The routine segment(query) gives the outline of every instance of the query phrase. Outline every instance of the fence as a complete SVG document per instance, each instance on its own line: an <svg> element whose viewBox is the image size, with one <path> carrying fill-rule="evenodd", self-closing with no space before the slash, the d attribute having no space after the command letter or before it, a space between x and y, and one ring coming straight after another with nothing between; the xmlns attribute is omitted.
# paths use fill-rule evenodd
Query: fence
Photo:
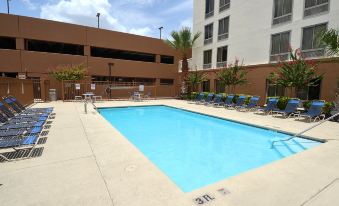
<svg viewBox="0 0 339 206"><path fill-rule="evenodd" d="M2 96L6 96L11 95L16 97L22 104L27 105L31 104L34 100L33 89L33 84L32 80L24 80L13 78L0 77L0 95Z"/></svg>
<svg viewBox="0 0 339 206"><path fill-rule="evenodd" d="M95 96L100 96L104 99L124 99L129 98L132 93L139 90L139 86L142 85L144 86L143 94L150 94L151 98L166 97L173 97L177 96L176 89L174 85L155 85L154 83L136 82L115 82L111 83L107 81L62 81L62 92L61 90L62 99L66 101L70 100L74 100L76 96L83 96L83 94L89 92L93 92Z"/></svg>

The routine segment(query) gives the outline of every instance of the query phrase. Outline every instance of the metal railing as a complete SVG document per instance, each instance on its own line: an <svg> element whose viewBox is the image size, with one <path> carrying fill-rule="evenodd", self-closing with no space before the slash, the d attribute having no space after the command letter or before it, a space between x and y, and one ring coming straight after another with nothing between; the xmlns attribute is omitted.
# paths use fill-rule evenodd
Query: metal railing
<svg viewBox="0 0 339 206"><path fill-rule="evenodd" d="M275 143L279 142L283 142L288 141L297 137L318 126L338 116L339 116L339 112L331 116L326 119L325 119L310 127L300 132L295 134L291 137L284 139L280 140L276 140L272 142L271 147L272 148L273 148Z"/></svg>

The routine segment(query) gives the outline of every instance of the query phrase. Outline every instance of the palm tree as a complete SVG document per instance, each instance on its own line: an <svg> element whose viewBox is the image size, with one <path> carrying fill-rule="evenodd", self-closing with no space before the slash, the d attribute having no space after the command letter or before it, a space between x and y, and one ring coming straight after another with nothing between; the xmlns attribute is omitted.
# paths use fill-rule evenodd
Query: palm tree
<svg viewBox="0 0 339 206"><path fill-rule="evenodd" d="M234 66L233 64L228 65L228 67L222 68L220 71L216 73L218 79L222 84L223 85L227 87L228 93L234 93L235 91L235 87L238 85L243 85L247 83L246 74L247 76L247 71L244 69L243 64L239 64L239 60L235 60Z"/></svg>
<svg viewBox="0 0 339 206"><path fill-rule="evenodd" d="M317 86L317 82L321 79L323 75L316 75L317 65L311 60L305 60L302 55L300 49L299 49L294 52L292 50L290 53L290 57L291 61L287 61L283 62L280 69L278 73L271 73L268 78L269 81L276 84L290 89L290 97L296 97L297 91L308 86Z"/></svg>
<svg viewBox="0 0 339 206"><path fill-rule="evenodd" d="M198 72L197 69L193 72L191 72L188 74L187 81L190 87L190 91L191 91L195 92L197 88L197 85L207 80L208 79L206 74L202 72Z"/></svg>
<svg viewBox="0 0 339 206"><path fill-rule="evenodd" d="M171 34L172 40L166 39L168 40L165 40L166 44L180 52L182 60L182 87L185 92L183 93L186 93L187 89L187 77L189 69L188 66L188 57L190 50L194 45L195 41L198 39L201 34L200 32L197 33L193 35L190 28L188 27L184 27L179 31L172 31Z"/></svg>
<svg viewBox="0 0 339 206"><path fill-rule="evenodd" d="M322 33L321 38L322 44L323 42L326 46L326 50L327 49L329 55L333 56L335 55L339 55L339 30L331 29L323 32Z"/></svg>

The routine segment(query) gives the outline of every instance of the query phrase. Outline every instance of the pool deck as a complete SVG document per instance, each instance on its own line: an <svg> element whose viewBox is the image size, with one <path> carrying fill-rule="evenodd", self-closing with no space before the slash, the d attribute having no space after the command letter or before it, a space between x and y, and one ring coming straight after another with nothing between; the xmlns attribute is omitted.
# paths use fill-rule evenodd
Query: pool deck
<svg viewBox="0 0 339 206"><path fill-rule="evenodd" d="M328 141L319 146L286 158L188 193L183 192L133 145L89 105L87 114L84 113L84 104L79 102L38 103L35 107L46 107L53 106L56 117L53 121L46 143L39 147L44 147L43 156L15 162L0 163L0 205L8 206L17 205L89 205L142 206L186 206L199 205L195 202L204 201L201 205L220 206L280 206L299 205L306 206L337 205L339 200L339 123L327 122L305 134L310 137ZM201 105L189 104L185 101L175 100L150 100L141 102L121 101L100 102L96 103L97 107L106 107L148 105L166 105L185 109L236 121L249 123L263 127L284 131L299 132L313 124L292 119L283 119L270 116L258 115L251 112L240 112Z"/></svg>

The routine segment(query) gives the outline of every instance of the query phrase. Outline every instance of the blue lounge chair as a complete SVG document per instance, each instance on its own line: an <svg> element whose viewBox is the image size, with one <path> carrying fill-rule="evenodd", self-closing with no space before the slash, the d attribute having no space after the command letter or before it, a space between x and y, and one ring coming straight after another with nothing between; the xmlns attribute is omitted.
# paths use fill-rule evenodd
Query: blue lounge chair
<svg viewBox="0 0 339 206"><path fill-rule="evenodd" d="M31 113L51 113L53 111L53 107L43 108L27 108L22 105L15 97L11 96L8 96L10 97L6 97L8 98L20 109L26 113L30 112Z"/></svg>
<svg viewBox="0 0 339 206"><path fill-rule="evenodd" d="M207 104L211 102L212 102L214 95L213 93L209 93L206 98L202 99L199 103L203 104Z"/></svg>
<svg viewBox="0 0 339 206"><path fill-rule="evenodd" d="M326 115L322 114L322 110L325 104L325 102L323 101L313 101L311 104L310 108L307 111L307 112L299 114L299 118L300 117L310 118L309 119L311 123L311 121L313 117L315 122L317 119L320 120L320 118L325 118L325 116Z"/></svg>
<svg viewBox="0 0 339 206"><path fill-rule="evenodd" d="M230 108L229 109L233 108L236 109L242 106L243 106L244 102L245 102L246 96L244 95L240 95L237 100L235 104L234 103L226 107Z"/></svg>
<svg viewBox="0 0 339 206"><path fill-rule="evenodd" d="M48 115L40 114L20 114L16 115L11 111L1 102L0 103L0 112L2 112L7 118L20 120L23 121L42 121L47 119L48 117Z"/></svg>
<svg viewBox="0 0 339 206"><path fill-rule="evenodd" d="M221 103L222 101L222 97L223 95L222 94L218 94L218 96L217 94L211 103L210 101L210 105L217 105Z"/></svg>
<svg viewBox="0 0 339 206"><path fill-rule="evenodd" d="M195 97L196 98L191 101L192 103L197 102L198 102L204 97L204 93L200 92L202 93L200 93Z"/></svg>
<svg viewBox="0 0 339 206"><path fill-rule="evenodd" d="M49 110L35 110L37 111L22 109L16 104L12 98L7 97L3 97L4 100L9 106L13 110L18 114L25 115L43 115L47 116L49 115L51 111Z"/></svg>
<svg viewBox="0 0 339 206"><path fill-rule="evenodd" d="M225 102L224 102L221 104L219 105L224 105L222 106L227 107L233 104L233 100L234 96L235 95L231 94L227 96Z"/></svg>
<svg viewBox="0 0 339 206"><path fill-rule="evenodd" d="M295 114L296 114L298 106L299 106L300 102L300 100L298 99L290 99L287 104L284 110L277 109L277 108L272 111L273 114L279 114L283 115L283 117L287 118Z"/></svg>
<svg viewBox="0 0 339 206"><path fill-rule="evenodd" d="M248 111L256 109L258 107L258 103L260 98L259 96L252 96L250 99L248 104L247 105L238 107L238 110L241 111Z"/></svg>
<svg viewBox="0 0 339 206"><path fill-rule="evenodd" d="M276 109L277 104L278 102L278 98L269 98L267 103L266 107L261 108L257 109L258 110L254 113L258 113L261 112L265 114L269 114L272 113L273 110Z"/></svg>

